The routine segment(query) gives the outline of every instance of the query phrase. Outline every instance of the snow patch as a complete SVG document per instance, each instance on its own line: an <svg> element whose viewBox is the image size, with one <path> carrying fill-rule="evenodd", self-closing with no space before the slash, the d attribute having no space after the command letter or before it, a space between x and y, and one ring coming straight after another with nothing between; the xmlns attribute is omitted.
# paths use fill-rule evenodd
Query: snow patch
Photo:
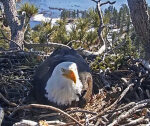
<svg viewBox="0 0 150 126"><path fill-rule="evenodd" d="M52 19L48 17L46 17L42 14L38 14L34 16L31 18L31 21L36 21L43 22L41 21L45 22L48 22Z"/></svg>

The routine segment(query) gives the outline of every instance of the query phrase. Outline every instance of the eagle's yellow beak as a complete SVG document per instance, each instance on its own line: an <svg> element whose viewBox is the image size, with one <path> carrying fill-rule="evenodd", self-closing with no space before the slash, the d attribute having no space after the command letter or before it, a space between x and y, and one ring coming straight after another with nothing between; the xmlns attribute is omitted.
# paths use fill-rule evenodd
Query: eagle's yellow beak
<svg viewBox="0 0 150 126"><path fill-rule="evenodd" d="M64 77L71 79L76 85L76 78L75 73L71 70L67 70L63 69L62 72L63 70L63 76L66 76Z"/></svg>

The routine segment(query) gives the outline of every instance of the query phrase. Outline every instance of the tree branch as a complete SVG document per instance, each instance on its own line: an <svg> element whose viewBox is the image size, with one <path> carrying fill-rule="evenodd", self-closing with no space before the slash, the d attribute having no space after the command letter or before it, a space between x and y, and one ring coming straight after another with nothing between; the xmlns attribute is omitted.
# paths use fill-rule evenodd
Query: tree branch
<svg viewBox="0 0 150 126"><path fill-rule="evenodd" d="M98 1L94 0L90 0L96 3L100 2L102 0L96 0Z"/></svg>
<svg viewBox="0 0 150 126"><path fill-rule="evenodd" d="M143 107L147 105L149 102L144 102L146 103L138 104L129 110L125 113L122 114L110 124L107 126L112 126L120 124L118 123L120 122L131 115L132 114L138 109Z"/></svg>
<svg viewBox="0 0 150 126"><path fill-rule="evenodd" d="M92 120L97 118L106 112L110 109L114 107L126 94L130 88L131 87L135 84L130 84L122 93L119 97L113 104L106 108L97 115L90 118L89 120Z"/></svg>
<svg viewBox="0 0 150 126"><path fill-rule="evenodd" d="M60 43L55 43L51 42L45 43L38 43L40 44L34 43L30 44L24 41L24 43L25 47L29 49L37 47L52 47L56 48L61 47L72 48L68 46Z"/></svg>
<svg viewBox="0 0 150 126"><path fill-rule="evenodd" d="M145 124L149 122L149 119L145 119L145 117L143 116L137 119L133 120L123 126L134 126L138 125L142 123L143 124L144 123Z"/></svg>
<svg viewBox="0 0 150 126"><path fill-rule="evenodd" d="M116 3L116 1L111 2L110 1L104 2L99 5L102 6L106 4L111 4L111 5Z"/></svg>
<svg viewBox="0 0 150 126"><path fill-rule="evenodd" d="M33 43L35 44L30 44L24 41L24 43L25 47L29 49L39 47L55 47L53 48L65 47L70 49L72 48L68 46L63 44L50 42L46 43L41 43L39 44L35 43L37 44ZM75 49L77 52L83 56L87 56L86 57L90 56L95 57L103 53L105 49L105 45L104 45L96 52L89 51L82 48Z"/></svg>
<svg viewBox="0 0 150 126"><path fill-rule="evenodd" d="M47 109L55 111L60 113L64 115L69 118L75 122L79 125L82 126L82 124L74 118L65 112L60 109L57 108L52 106L47 105L35 104L28 104L30 105L25 105L17 107L16 107L10 116L12 116L19 110L23 110L21 109L25 110L24 109L32 108L36 108Z"/></svg>
<svg viewBox="0 0 150 126"><path fill-rule="evenodd" d="M98 34L100 42L104 43L103 44L103 45L98 52L99 54L99 52L102 53L101 51L103 51L103 53L106 49L106 43L103 37L102 32L104 28L105 24L104 26L103 19L103 17L102 12L100 6L101 8L100 4L101 6L101 0L95 1L97 0L91 0L94 1L96 4L96 6L98 13L100 21L99 27L98 30Z"/></svg>

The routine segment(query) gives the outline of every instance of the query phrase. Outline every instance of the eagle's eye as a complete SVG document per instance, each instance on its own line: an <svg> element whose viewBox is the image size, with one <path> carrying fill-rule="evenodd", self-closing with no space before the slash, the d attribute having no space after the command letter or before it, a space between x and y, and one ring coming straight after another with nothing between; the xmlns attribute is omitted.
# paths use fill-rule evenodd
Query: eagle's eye
<svg viewBox="0 0 150 126"><path fill-rule="evenodd" d="M69 79L71 79L76 85L76 76L73 70L69 70L62 68L61 67L62 74L63 76Z"/></svg>

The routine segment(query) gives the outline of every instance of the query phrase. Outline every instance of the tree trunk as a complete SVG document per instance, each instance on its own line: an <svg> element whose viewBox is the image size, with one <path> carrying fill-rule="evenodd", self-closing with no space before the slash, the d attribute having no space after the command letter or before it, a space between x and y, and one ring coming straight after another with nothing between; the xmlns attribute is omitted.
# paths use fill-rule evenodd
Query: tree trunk
<svg viewBox="0 0 150 126"><path fill-rule="evenodd" d="M0 3L1 1L4 7L4 12L9 26L11 30L11 40L9 46L10 44L10 49L15 49L17 48L21 49L25 48L23 46L24 34L25 30L24 32L25 16L25 14L20 16L18 16L16 6L15 0L0 0Z"/></svg>
<svg viewBox="0 0 150 126"><path fill-rule="evenodd" d="M127 0L128 2L128 3L130 10L132 22L136 32L141 41L144 48L145 53L144 58L146 61L150 60L150 21L148 11L148 7L146 3L146 0Z"/></svg>

